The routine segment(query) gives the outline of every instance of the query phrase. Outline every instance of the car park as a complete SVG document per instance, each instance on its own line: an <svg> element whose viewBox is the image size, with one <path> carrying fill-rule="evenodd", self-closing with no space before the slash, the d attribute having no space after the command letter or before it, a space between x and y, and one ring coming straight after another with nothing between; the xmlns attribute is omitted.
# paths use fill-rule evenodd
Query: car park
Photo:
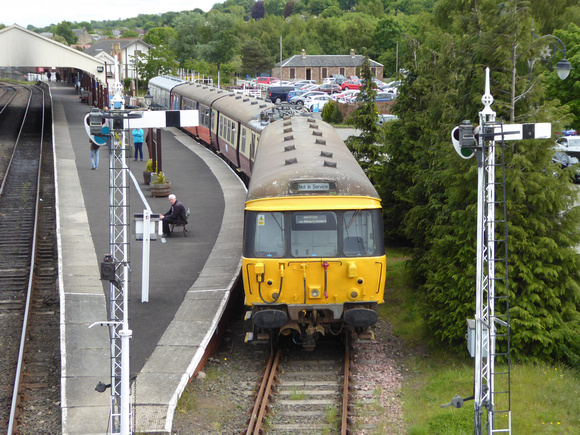
<svg viewBox="0 0 580 435"><path fill-rule="evenodd" d="M322 94L324 95L317 95L307 99L304 104L304 107L308 109L311 112L317 112L322 111L323 107L332 99L328 95Z"/></svg>
<svg viewBox="0 0 580 435"><path fill-rule="evenodd" d="M304 105L305 102L308 98L319 95L327 95L324 93L319 91L313 90L315 91L309 91L306 93L302 95L291 98L290 102L291 104Z"/></svg>
<svg viewBox="0 0 580 435"><path fill-rule="evenodd" d="M323 92L328 93L326 94L338 93L342 91L342 89L339 84L331 83L326 83L328 84L323 84L319 86L318 86L317 90Z"/></svg>
<svg viewBox="0 0 580 435"><path fill-rule="evenodd" d="M294 91L296 88L290 85L283 86L273 85L268 88L268 97L272 103L273 102L279 104L287 101L289 92Z"/></svg>

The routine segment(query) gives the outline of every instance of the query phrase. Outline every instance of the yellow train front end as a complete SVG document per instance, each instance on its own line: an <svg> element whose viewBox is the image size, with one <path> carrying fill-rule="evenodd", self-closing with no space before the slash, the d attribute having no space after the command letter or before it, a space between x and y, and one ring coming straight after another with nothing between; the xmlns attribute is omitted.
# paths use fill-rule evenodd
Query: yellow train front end
<svg viewBox="0 0 580 435"><path fill-rule="evenodd" d="M339 333L346 327L362 333L378 321L377 305L383 302L386 274L386 258L384 250L380 198L367 196L322 195L269 197L252 200L246 203L244 239L243 276L246 305L250 306L254 329L254 338L292 334L305 346L313 346L318 336ZM301 183L307 189L326 189L315 183Z"/></svg>

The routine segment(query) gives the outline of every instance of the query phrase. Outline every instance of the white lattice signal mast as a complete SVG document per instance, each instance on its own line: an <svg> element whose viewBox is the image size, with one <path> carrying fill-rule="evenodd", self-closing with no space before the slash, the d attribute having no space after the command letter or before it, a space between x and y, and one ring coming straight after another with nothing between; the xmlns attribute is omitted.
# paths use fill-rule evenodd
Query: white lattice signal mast
<svg viewBox="0 0 580 435"><path fill-rule="evenodd" d="M132 335L128 321L128 297L130 293L130 226L129 200L130 178L129 167L126 162L125 130L131 128L154 128L198 126L198 110L145 112L125 110L121 84L114 86L116 93L112 100L112 110L108 113L101 113L97 108L85 117L85 127L91 140L98 145L107 145L109 152L109 253L101 264L101 279L110 281L109 296L109 321L97 323L109 326L111 361L111 402L109 427L112 434L128 435L133 433L130 384L130 350L129 341ZM97 391L104 392L108 386L99 382Z"/></svg>
<svg viewBox="0 0 580 435"><path fill-rule="evenodd" d="M506 124L496 122L496 114L491 108L493 98L490 92L490 78L488 67L486 73L485 93L482 97L483 109L479 114L479 126L474 129L468 120L452 130L452 142L458 154L465 159L476 156L478 169L477 242L476 265L476 311L474 320L469 320L468 343L470 351L475 358L474 383L474 419L475 433L511 433L510 362L508 268L504 140L545 139L551 138L551 125L547 123L525 124ZM507 368L496 371L496 357L503 358ZM459 407L463 406L463 400L457 395L449 405ZM497 352L497 338L501 338L502 346L507 347L501 352ZM496 284L500 284L501 291L497 291ZM486 410L486 420L482 418ZM502 190L496 192L498 185ZM502 174L496 173L497 168ZM497 389L496 382L501 386Z"/></svg>

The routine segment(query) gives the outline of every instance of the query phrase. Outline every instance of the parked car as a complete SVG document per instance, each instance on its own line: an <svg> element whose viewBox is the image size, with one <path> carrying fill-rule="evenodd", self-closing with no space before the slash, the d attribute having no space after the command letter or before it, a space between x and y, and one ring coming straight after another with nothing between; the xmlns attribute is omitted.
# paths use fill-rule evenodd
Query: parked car
<svg viewBox="0 0 580 435"><path fill-rule="evenodd" d="M300 88L301 90L310 91L317 89L319 85L315 84L309 84L305 85Z"/></svg>
<svg viewBox="0 0 580 435"><path fill-rule="evenodd" d="M289 92L294 91L296 88L290 85L283 86L273 85L268 88L268 97L272 103L273 102L279 104L284 101L287 101Z"/></svg>
<svg viewBox="0 0 580 435"><path fill-rule="evenodd" d="M331 97L333 100L345 103L350 101L351 97L355 96L361 91L357 90L344 90L344 91L337 94L332 94Z"/></svg>
<svg viewBox="0 0 580 435"><path fill-rule="evenodd" d="M291 102L292 98L303 95L309 91L307 91L299 89L293 89L295 90L291 90L288 94L287 99L288 102Z"/></svg>
<svg viewBox="0 0 580 435"><path fill-rule="evenodd" d="M378 125L382 125L387 122L393 121L398 119L398 116L391 114L379 114L377 123Z"/></svg>
<svg viewBox="0 0 580 435"><path fill-rule="evenodd" d="M556 144L555 149L557 151L564 152L574 157L580 157L580 136L565 136L556 140Z"/></svg>
<svg viewBox="0 0 580 435"><path fill-rule="evenodd" d="M316 85L316 81L312 80L300 80L293 83L295 87L300 88L307 85Z"/></svg>
<svg viewBox="0 0 580 435"><path fill-rule="evenodd" d="M328 84L323 84L319 86L318 86L317 90L323 92L328 93L326 94L338 93L342 91L342 89L339 84L333 83L326 83Z"/></svg>
<svg viewBox="0 0 580 435"><path fill-rule="evenodd" d="M574 165L578 165L580 161L575 157L569 156L568 154L561 152L556 152L552 158L552 162L559 165L563 169L567 168ZM580 183L580 167L577 166L572 177L572 181L577 184Z"/></svg>
<svg viewBox="0 0 580 435"><path fill-rule="evenodd" d="M280 81L281 80L275 77L258 77L256 80L256 85L259 87L269 86L275 83L279 83Z"/></svg>
<svg viewBox="0 0 580 435"><path fill-rule="evenodd" d="M376 102L383 101L390 101L395 100L397 96L395 93L389 92L382 92L382 91L377 93L376 100L375 99Z"/></svg>
<svg viewBox="0 0 580 435"><path fill-rule="evenodd" d="M330 96L325 94L321 95L314 96L309 98L305 101L304 106L306 108L311 112L318 112L322 111L323 107L331 100Z"/></svg>
<svg viewBox="0 0 580 435"><path fill-rule="evenodd" d="M325 93L318 91L314 90L316 91L309 91L302 95L291 98L290 102L291 104L304 105L305 101L310 97L316 96L319 95L326 95Z"/></svg>
<svg viewBox="0 0 580 435"><path fill-rule="evenodd" d="M358 81L352 80L347 80L341 84L341 88L342 90L359 89L363 86L361 82L357 80Z"/></svg>
<svg viewBox="0 0 580 435"><path fill-rule="evenodd" d="M556 137L563 136L575 136L577 135L577 131L574 129L570 129L568 130L564 130L560 133L561 132L556 132Z"/></svg>

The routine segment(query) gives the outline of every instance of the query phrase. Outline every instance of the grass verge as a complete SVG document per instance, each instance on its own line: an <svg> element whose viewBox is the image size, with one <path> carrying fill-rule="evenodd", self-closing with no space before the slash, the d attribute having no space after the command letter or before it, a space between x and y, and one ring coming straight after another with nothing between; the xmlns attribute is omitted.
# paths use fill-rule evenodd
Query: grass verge
<svg viewBox="0 0 580 435"><path fill-rule="evenodd" d="M408 269L404 249L387 249L388 275L385 303L379 309L380 316L393 325L394 333L401 338L412 351L406 366L409 370L404 375L402 400L408 434L414 435L431 434L472 434L474 430L474 401L466 401L462 408L447 407L441 408L443 404L449 403L456 394L464 398L472 395L474 380L474 359L467 357L461 357L439 348L435 349L428 347L428 333L423 322ZM517 363L511 363L511 402L512 434L580 434L580 373L560 365ZM498 427L507 427L506 417L498 416Z"/></svg>

